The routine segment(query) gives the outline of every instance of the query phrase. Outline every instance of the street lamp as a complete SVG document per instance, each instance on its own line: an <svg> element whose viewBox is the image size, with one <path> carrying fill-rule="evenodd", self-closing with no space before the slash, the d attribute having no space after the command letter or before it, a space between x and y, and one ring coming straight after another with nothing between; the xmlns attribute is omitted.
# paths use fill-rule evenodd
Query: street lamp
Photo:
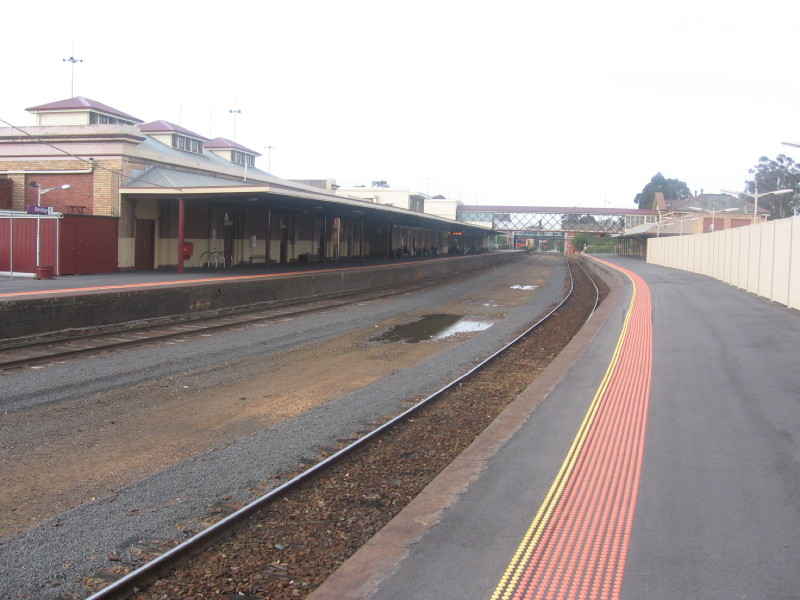
<svg viewBox="0 0 800 600"><path fill-rule="evenodd" d="M710 225L710 231L715 231L715 212L736 212L740 209L736 207L732 207L718 211L715 208L715 204L711 201L711 207L712 221ZM705 211L705 208L690 206L686 208L701 211Z"/></svg>
<svg viewBox="0 0 800 600"><path fill-rule="evenodd" d="M678 218L673 217L669 216L664 217L664 220L672 221L673 222L677 221L679 224L679 236L684 235L684 217L683 213L680 213ZM688 222L698 220L700 219L696 217L685 220ZM657 237L660 237L660 222L657 228Z"/></svg>
<svg viewBox="0 0 800 600"><path fill-rule="evenodd" d="M34 181L32 181L27 185L37 189L37 207L41 207L41 196L46 193L56 190L66 190L71 188L71 185L65 184L57 187L42 189L40 185ZM40 241L41 237L40 232L40 214L37 212L36 229L36 267L40 267Z"/></svg>
<svg viewBox="0 0 800 600"><path fill-rule="evenodd" d="M51 188L44 189L37 183L33 181L28 184L29 186L37 189L37 206L41 206L41 196L46 193L59 189L66 190L71 188L71 184L64 184L60 186Z"/></svg>
<svg viewBox="0 0 800 600"><path fill-rule="evenodd" d="M794 193L794 189L784 189L775 191L758 193L757 183L754 187L755 193L741 192L735 192L723 190L719 190L727 194L740 195L744 195L754 199L754 211L752 221L755 225L758 205L758 198L773 194L779 194Z"/></svg>

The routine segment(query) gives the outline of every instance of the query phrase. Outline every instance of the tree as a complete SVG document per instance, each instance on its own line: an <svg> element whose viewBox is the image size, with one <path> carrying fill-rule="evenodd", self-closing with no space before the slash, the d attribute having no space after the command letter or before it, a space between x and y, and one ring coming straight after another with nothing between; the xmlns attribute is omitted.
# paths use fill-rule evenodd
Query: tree
<svg viewBox="0 0 800 600"><path fill-rule="evenodd" d="M371 187L385 188L389 188L390 187L388 183L384 180L381 180L377 181L372 181Z"/></svg>
<svg viewBox="0 0 800 600"><path fill-rule="evenodd" d="M584 250L587 245L593 238L592 234L584 233L576 233L573 238L572 241L573 246L576 251L580 252L584 251Z"/></svg>
<svg viewBox="0 0 800 600"><path fill-rule="evenodd" d="M787 189L795 190L794 194L769 195L759 198L759 206L770 210L772 219L778 219L800 214L800 164L794 163L793 159L781 153L774 161L762 155L755 168L748 170L754 178L745 182L747 192L755 193L757 187L759 194L772 190Z"/></svg>
<svg viewBox="0 0 800 600"><path fill-rule="evenodd" d="M652 210L656 208L655 203L655 196L656 192L663 192L665 201L686 199L691 197L691 192L686 183L677 179L667 179L659 171L644 188L641 193L637 194L634 201L640 209Z"/></svg>
<svg viewBox="0 0 800 600"><path fill-rule="evenodd" d="M595 231L597 228L597 222L594 216L587 214L565 214L561 216L561 225L564 230L573 230L577 231L584 230Z"/></svg>

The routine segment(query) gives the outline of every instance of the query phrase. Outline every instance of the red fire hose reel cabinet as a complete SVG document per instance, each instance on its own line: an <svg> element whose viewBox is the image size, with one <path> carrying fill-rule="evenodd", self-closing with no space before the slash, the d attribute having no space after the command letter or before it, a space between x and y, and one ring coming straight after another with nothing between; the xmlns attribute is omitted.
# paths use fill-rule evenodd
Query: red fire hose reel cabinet
<svg viewBox="0 0 800 600"><path fill-rule="evenodd" d="M183 256L184 260L190 259L193 253L194 247L192 242L184 242L183 247Z"/></svg>

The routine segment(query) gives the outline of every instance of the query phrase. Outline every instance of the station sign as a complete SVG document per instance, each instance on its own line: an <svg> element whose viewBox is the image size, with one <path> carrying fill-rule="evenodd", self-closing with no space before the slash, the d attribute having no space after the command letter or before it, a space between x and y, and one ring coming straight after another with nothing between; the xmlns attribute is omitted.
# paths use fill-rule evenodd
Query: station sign
<svg viewBox="0 0 800 600"><path fill-rule="evenodd" d="M26 212L30 214L49 215L54 214L53 207L49 206L44 206L28 205L26 208Z"/></svg>
<svg viewBox="0 0 800 600"><path fill-rule="evenodd" d="M535 239L565 239L565 231L541 231L519 230L515 232L516 237L520 238Z"/></svg>

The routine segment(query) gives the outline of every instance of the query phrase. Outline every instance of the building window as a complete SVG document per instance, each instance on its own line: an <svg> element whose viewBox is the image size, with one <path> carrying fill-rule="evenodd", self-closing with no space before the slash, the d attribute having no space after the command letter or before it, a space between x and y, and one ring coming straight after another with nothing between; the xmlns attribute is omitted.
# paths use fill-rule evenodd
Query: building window
<svg viewBox="0 0 800 600"><path fill-rule="evenodd" d="M254 167L254 156L237 150L232 150L232 162L238 164Z"/></svg>
<svg viewBox="0 0 800 600"><path fill-rule="evenodd" d="M202 141L177 134L172 134L172 147L178 149L202 155L203 149Z"/></svg>
<svg viewBox="0 0 800 600"><path fill-rule="evenodd" d="M647 223L655 223L657 219L655 216L649 215L625 215L625 228L628 229Z"/></svg>
<svg viewBox="0 0 800 600"><path fill-rule="evenodd" d="M130 121L106 115L100 113L90 112L90 124L114 124L133 125L134 123Z"/></svg>

